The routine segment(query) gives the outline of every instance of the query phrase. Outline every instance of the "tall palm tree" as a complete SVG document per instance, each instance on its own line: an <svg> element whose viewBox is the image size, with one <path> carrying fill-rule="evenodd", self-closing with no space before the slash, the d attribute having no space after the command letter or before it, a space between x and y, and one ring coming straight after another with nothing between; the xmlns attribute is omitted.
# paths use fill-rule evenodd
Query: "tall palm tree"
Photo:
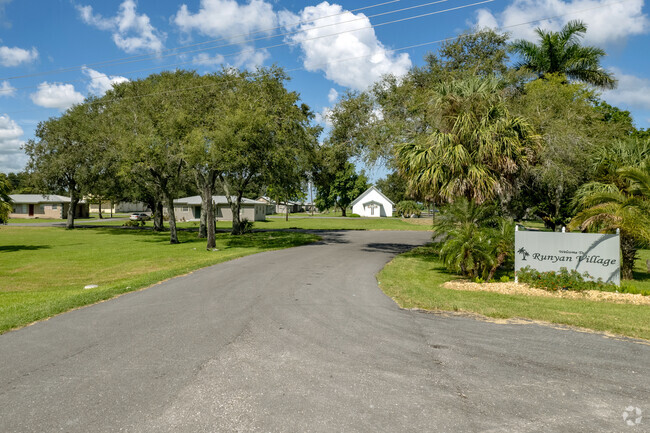
<svg viewBox="0 0 650 433"><path fill-rule="evenodd" d="M622 257L621 270L623 279L632 279L634 264L639 246L646 242L650 242L650 164L643 164L639 167L625 167L617 170L622 182L607 184L592 182L585 185L578 191L576 202L581 210L569 224L569 228L590 231L607 232L620 228ZM626 185L620 189L616 184L622 184Z"/></svg>
<svg viewBox="0 0 650 433"><path fill-rule="evenodd" d="M538 139L527 120L510 114L502 95L503 83L497 79L473 77L439 84L431 92L427 108L431 128L416 135L413 140L396 146L397 162L401 172L409 182L409 190L419 195L429 197L438 202L450 202L459 197L464 197L477 203L481 203L507 193L516 175L527 160L528 154Z"/></svg>
<svg viewBox="0 0 650 433"><path fill-rule="evenodd" d="M521 39L514 41L511 45L511 50L523 57L523 61L518 64L518 68L525 68L538 74L541 79L547 74L562 74L571 79L591 84L598 87L610 89L614 88L617 82L612 73L605 70L600 66L600 59L607 53L598 47L584 46L580 45L580 39L587 30L587 26L581 21L575 20L567 23L559 32L547 31L537 28L536 32L540 39L538 44Z"/></svg>

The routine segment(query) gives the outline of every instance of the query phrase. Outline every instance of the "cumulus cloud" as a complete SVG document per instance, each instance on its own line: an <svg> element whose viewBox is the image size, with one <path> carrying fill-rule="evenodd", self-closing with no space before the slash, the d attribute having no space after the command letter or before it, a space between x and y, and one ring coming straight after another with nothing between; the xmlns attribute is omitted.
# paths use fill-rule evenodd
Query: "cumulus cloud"
<svg viewBox="0 0 650 433"><path fill-rule="evenodd" d="M113 85L129 81L126 77L118 76L110 76L92 69L85 67L83 69L83 73L88 76L91 80L88 86L88 91L96 95L101 96L113 87Z"/></svg>
<svg viewBox="0 0 650 433"><path fill-rule="evenodd" d="M136 4L134 0L124 0L120 5L116 17L106 18L98 14L93 14L92 6L76 6L83 21L87 24L91 25L101 30L111 31L114 43L121 49L127 53L148 52L160 52L164 47L164 42L166 38L166 34L157 30L151 23L149 17L145 14L138 14L136 10Z"/></svg>
<svg viewBox="0 0 650 433"><path fill-rule="evenodd" d="M619 81L616 89L603 92L602 97L610 104L623 107L626 109L633 109L650 110L650 79L637 77L629 74L624 74L620 69L612 68L612 70Z"/></svg>
<svg viewBox="0 0 650 433"><path fill-rule="evenodd" d="M306 69L310 71L323 71L326 77L340 85L359 90L364 90L383 75L387 74L404 75L412 65L408 54L397 55L390 53L378 39L373 28L369 27L371 22L363 13L355 14L345 10L339 5L322 2L316 6L306 7L298 15L285 11L280 13L280 22L287 30L300 32L286 37L287 41L299 45L304 55L303 62ZM318 18L316 23L310 22Z"/></svg>
<svg viewBox="0 0 650 433"><path fill-rule="evenodd" d="M30 63L38 58L38 52L35 47L30 50L14 47L0 46L0 65L7 67L12 67L17 66L24 63Z"/></svg>
<svg viewBox="0 0 650 433"><path fill-rule="evenodd" d="M642 11L644 0L630 0L620 3L599 7L611 2L608 0L515 0L502 11L495 13L487 9L482 9L477 12L475 25L479 27L500 27L510 32L515 39L521 38L531 40L536 40L535 28L539 27L549 30L558 31L570 20L580 19L587 24L588 28L585 38L586 43L601 45L620 42L629 36L647 33L649 21L647 16ZM565 15L552 19L525 25L514 26L514 25L559 15ZM579 14L568 14L573 11L580 11Z"/></svg>
<svg viewBox="0 0 650 433"><path fill-rule="evenodd" d="M27 159L21 148L24 143L22 139L23 131L19 125L7 115L0 115L0 172L15 172L23 169Z"/></svg>
<svg viewBox="0 0 650 433"><path fill-rule="evenodd" d="M323 107L321 111L314 114L314 121L330 129L333 125L331 119L332 109L329 107Z"/></svg>
<svg viewBox="0 0 650 433"><path fill-rule="evenodd" d="M81 93L77 92L72 84L63 84L42 82L38 87L38 91L29 95L34 103L35 104L47 108L57 108L61 110L64 110L75 104L80 103L84 100L84 96Z"/></svg>
<svg viewBox="0 0 650 433"><path fill-rule="evenodd" d="M338 93L335 88L331 88L328 94L328 100L330 103L334 103L337 99L338 97Z"/></svg>
<svg viewBox="0 0 650 433"><path fill-rule="evenodd" d="M1 85L0 86L0 97L10 97L15 95L16 91L16 89L7 81L3 81Z"/></svg>
<svg viewBox="0 0 650 433"><path fill-rule="evenodd" d="M245 36L255 32L271 34L271 29L277 26L277 17L271 4L261 0L252 0L247 4L240 4L234 0L201 0L198 12L192 13L185 4L182 5L173 19L174 23L184 32L188 34L194 31L213 38L225 38L233 42L242 41L241 35Z"/></svg>

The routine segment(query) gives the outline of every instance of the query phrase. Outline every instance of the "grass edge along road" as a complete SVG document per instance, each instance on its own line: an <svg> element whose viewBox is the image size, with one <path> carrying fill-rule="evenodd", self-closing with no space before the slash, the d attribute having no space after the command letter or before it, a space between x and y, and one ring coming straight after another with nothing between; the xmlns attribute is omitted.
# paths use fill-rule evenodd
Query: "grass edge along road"
<svg viewBox="0 0 650 433"><path fill-rule="evenodd" d="M157 233L150 230L128 230L113 228L66 230L62 228L42 227L4 227L0 228L0 333L30 324L76 308L106 300L121 294L145 288L164 280L219 263L252 254L307 244L319 239L317 235L294 232L260 232L234 237L225 233L217 233L217 251L205 251L205 239L198 239L195 232L178 232L182 244L170 245L167 232ZM97 288L83 289L90 284L98 284Z"/></svg>
<svg viewBox="0 0 650 433"><path fill-rule="evenodd" d="M495 319L512 319L519 318L583 328L630 337L650 340L650 307L646 305L620 304L609 302L521 295L512 295L489 292L461 291L440 287L444 282L460 278L447 272L442 264L433 253L430 246L416 248L397 256L382 269L377 276L378 283L385 294L393 299L401 308L472 313Z"/></svg>

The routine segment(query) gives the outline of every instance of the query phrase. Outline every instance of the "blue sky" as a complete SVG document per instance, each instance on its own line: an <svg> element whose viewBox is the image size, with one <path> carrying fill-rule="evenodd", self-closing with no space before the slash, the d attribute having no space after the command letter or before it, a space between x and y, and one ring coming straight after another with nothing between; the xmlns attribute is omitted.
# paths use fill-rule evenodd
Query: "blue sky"
<svg viewBox="0 0 650 433"><path fill-rule="evenodd" d="M650 20L643 0L394 0L344 0L339 3L284 0L104 0L0 0L0 172L23 170L27 159L19 146L32 137L38 122L59 114L91 93L101 95L113 83L177 67L197 70L201 73L217 70L224 64L246 69L275 63L285 68L293 78L288 86L301 94L302 100L318 113L318 121L324 122L328 110L347 89L362 90L385 73L403 74L411 66L420 65L425 52L438 49L438 42L477 25L501 28L511 32L513 37L534 39L533 28L540 26L557 30L570 19L582 19L590 27L584 42L605 48L608 54L602 65L616 73L620 87L602 95L611 104L632 111L637 127L650 128ZM380 168L370 172L374 179L384 173Z"/></svg>

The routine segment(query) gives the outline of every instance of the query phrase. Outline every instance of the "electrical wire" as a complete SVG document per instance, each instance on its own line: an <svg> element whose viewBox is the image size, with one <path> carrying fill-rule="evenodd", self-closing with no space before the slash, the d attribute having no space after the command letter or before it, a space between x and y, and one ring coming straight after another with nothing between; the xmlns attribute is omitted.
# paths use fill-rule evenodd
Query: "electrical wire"
<svg viewBox="0 0 650 433"><path fill-rule="evenodd" d="M505 26L494 29L496 31L501 31L525 25L537 23L575 14L603 8L612 5L624 3L631 0L623 0L612 2L593 7L576 10L565 13ZM154 92L143 95L105 100L98 101L95 103L109 103L120 100L139 99L144 97L175 93L207 87L214 87L223 85L225 83L214 83L197 86L192 86L180 89L175 89L159 92ZM407 50L452 41L458 38L458 35L445 38L406 46L392 49L386 49L385 52L394 52ZM355 56L322 63L311 67L311 69L317 69L331 64L370 57L375 54L366 54L368 55ZM305 66L283 70L287 73L303 70L307 70ZM21 110L10 112L6 112L3 114L11 114L23 112L34 112L35 109ZM470 33L466 35L475 35L480 34L481 30ZM265 74L261 74L256 76L253 74L250 78L260 77Z"/></svg>
<svg viewBox="0 0 650 433"><path fill-rule="evenodd" d="M478 2L432 12L417 15L376 24L372 24L357 28L304 39L297 42L285 42L256 48L252 48L222 55L223 58L231 57L284 46L291 46L298 45L303 42L335 36L342 34L375 28L397 23L462 9L496 1L497 0L483 0ZM196 63L201 63L196 58L188 61L128 71L115 74L126 75L144 72ZM304 31L314 30L326 27L336 26L359 20L364 20L370 17L362 17L354 20L351 20L340 23L334 23L295 32L290 32L282 35L293 34ZM23 86L4 90L0 88L0 94L27 89L40 88L42 84L37 85ZM70 84L78 82L88 82L94 80L91 78L82 78L55 83L58 84ZM409 10L418 7L431 5L448 1L450 0L438 0L433 2L401 9L397 11ZM213 48L204 49L181 53L175 53L171 55L185 54L208 50ZM388 14L396 11L391 11L375 15L375 16Z"/></svg>

